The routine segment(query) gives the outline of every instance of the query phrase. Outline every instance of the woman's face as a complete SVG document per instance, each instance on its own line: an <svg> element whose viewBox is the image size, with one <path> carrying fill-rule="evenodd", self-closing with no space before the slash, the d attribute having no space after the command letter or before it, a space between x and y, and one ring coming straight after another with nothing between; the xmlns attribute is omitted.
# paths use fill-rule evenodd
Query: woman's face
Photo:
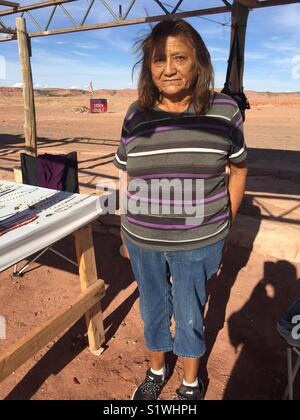
<svg viewBox="0 0 300 420"><path fill-rule="evenodd" d="M152 80L162 95L171 99L178 100L183 97L192 93L192 86L196 76L195 53L194 49L193 49L183 36L169 36L156 47L154 49L151 64Z"/></svg>

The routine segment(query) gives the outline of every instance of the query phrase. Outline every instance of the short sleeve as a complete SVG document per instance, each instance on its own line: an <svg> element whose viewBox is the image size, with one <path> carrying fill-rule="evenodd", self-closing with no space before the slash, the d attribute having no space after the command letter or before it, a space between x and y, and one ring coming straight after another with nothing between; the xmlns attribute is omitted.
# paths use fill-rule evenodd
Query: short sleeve
<svg viewBox="0 0 300 420"><path fill-rule="evenodd" d="M121 170L126 171L127 167L127 158L125 146L121 139L118 149L115 155L115 158L113 162L116 167Z"/></svg>
<svg viewBox="0 0 300 420"><path fill-rule="evenodd" d="M230 162L235 163L239 163L244 161L247 157L247 150L245 142L243 127L243 119L241 113L239 109L237 109L231 120L230 139L231 137L231 146L228 158Z"/></svg>
<svg viewBox="0 0 300 420"><path fill-rule="evenodd" d="M126 118L123 123L121 139L119 144L118 149L115 155L114 164L117 168L126 171L127 165L126 141L129 135L129 133L126 127Z"/></svg>
<svg viewBox="0 0 300 420"><path fill-rule="evenodd" d="M130 138L132 134L133 127L135 116L139 114L140 112L138 108L138 102L136 101L130 105L127 112L123 122L121 138L117 152L115 155L114 164L116 167L124 171L128 170L127 169L127 152L126 147Z"/></svg>

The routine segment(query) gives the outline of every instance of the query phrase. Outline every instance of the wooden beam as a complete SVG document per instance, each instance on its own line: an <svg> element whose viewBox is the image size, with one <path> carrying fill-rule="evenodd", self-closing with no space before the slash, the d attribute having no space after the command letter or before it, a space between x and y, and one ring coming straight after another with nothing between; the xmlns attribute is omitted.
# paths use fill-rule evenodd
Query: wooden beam
<svg viewBox="0 0 300 420"><path fill-rule="evenodd" d="M40 37L54 35L58 35L68 33L80 32L93 30L127 26L149 23L154 23L166 19L182 18L182 19L190 17L226 13L231 11L231 7L218 7L208 9L198 10L167 15L162 15L150 17L116 21L106 23L81 26L76 26L69 28L39 32L33 32L28 34L31 38L36 37ZM15 38L13 35L12 37L0 38L0 42L14 40Z"/></svg>
<svg viewBox="0 0 300 420"><path fill-rule="evenodd" d="M97 24L80 26L76 26L69 28L65 28L54 30L38 32L32 32L28 34L30 38L64 34L109 28L127 26L149 23L153 23L161 21L163 19L181 18L222 13L227 13L231 11L231 7L220 7L218 8L213 8L173 14L168 15L168 17L164 15L128 20L120 20L120 21ZM296 3L300 3L300 0L267 0L258 4L254 9L273 6L286 5ZM61 3L64 3L77 0L54 0L46 2L40 3L39 4L38 8ZM0 38L0 42L5 42L15 40L18 38L14 35ZM8 13L5 11L0 11L0 16L11 13L16 13L14 10ZM31 10L38 7L25 6L21 9ZM17 10L20 11L21 7Z"/></svg>
<svg viewBox="0 0 300 420"><path fill-rule="evenodd" d="M79 271L81 286L81 290L85 290L98 281L93 239L91 224L81 229L75 233L75 242L78 265L79 265ZM101 307L101 302L96 302L98 303L85 314L88 331L89 343L91 352L96 353L101 353L102 349L101 347L105 340L102 314Z"/></svg>
<svg viewBox="0 0 300 420"><path fill-rule="evenodd" d="M277 6L282 6L296 3L300 3L300 0L265 0L267 1L259 2L258 8L268 7Z"/></svg>
<svg viewBox="0 0 300 420"><path fill-rule="evenodd" d="M85 312L98 303L104 295L104 282L100 280L71 300L65 307L60 310L40 327L37 328L32 332L27 335L6 351L1 353L0 358L0 381L2 381L40 350L44 347L52 340L71 326L75 322L81 318Z"/></svg>
<svg viewBox="0 0 300 420"><path fill-rule="evenodd" d="M50 0L42 2L38 3L35 3L7 10L0 10L0 16L4 16L33 10L57 5L77 1L75 0ZM300 0L268 0L261 2L254 0L236 0L245 5L247 3L251 4L250 8L254 8L267 7L273 6L284 5L296 3L300 3ZM251 6L255 2L258 4L255 6ZM224 11L220 13L225 13ZM180 14L176 14L176 16L178 15ZM185 12L188 13L190 12Z"/></svg>
<svg viewBox="0 0 300 420"><path fill-rule="evenodd" d="M260 3L258 0L237 0L235 1L249 8L251 8L258 7Z"/></svg>
<svg viewBox="0 0 300 420"><path fill-rule="evenodd" d="M0 11L0 16L4 16L33 10L47 7L60 4L72 2L77 1L75 0L49 0L51 1L46 1L44 2L31 4L11 9L5 10Z"/></svg>
<svg viewBox="0 0 300 420"><path fill-rule="evenodd" d="M18 3L13 2L4 0L0 0L0 5L5 6L11 7L15 8L20 6L20 4Z"/></svg>
<svg viewBox="0 0 300 420"><path fill-rule="evenodd" d="M0 27L0 33L4 33L9 34L16 35L16 30L15 30L8 28L4 28Z"/></svg>
<svg viewBox="0 0 300 420"><path fill-rule="evenodd" d="M17 18L16 21L17 33L19 49L19 56L21 67L23 86L24 110L24 124L25 146L25 152L33 156L37 156L37 145L36 124L36 120L34 96L33 84L31 67L30 56L30 40L28 37L26 29L26 23L24 18Z"/></svg>

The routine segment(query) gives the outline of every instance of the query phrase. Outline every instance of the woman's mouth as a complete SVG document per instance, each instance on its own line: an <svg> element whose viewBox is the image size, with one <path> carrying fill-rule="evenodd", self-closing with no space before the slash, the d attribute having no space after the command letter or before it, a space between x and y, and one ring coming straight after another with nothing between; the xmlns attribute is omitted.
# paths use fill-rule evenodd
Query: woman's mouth
<svg viewBox="0 0 300 420"><path fill-rule="evenodd" d="M172 80L163 80L163 83L170 84L178 83L182 81L179 79L174 79Z"/></svg>

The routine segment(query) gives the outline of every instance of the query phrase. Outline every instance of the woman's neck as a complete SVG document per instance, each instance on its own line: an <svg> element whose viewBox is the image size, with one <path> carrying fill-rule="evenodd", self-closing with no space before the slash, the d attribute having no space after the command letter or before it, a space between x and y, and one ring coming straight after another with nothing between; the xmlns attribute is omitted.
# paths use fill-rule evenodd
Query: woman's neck
<svg viewBox="0 0 300 420"><path fill-rule="evenodd" d="M166 96L161 97L159 101L157 102L157 106L164 111L172 113L181 113L187 110L189 107L192 101L192 95L188 95L183 98L178 98L164 97Z"/></svg>

